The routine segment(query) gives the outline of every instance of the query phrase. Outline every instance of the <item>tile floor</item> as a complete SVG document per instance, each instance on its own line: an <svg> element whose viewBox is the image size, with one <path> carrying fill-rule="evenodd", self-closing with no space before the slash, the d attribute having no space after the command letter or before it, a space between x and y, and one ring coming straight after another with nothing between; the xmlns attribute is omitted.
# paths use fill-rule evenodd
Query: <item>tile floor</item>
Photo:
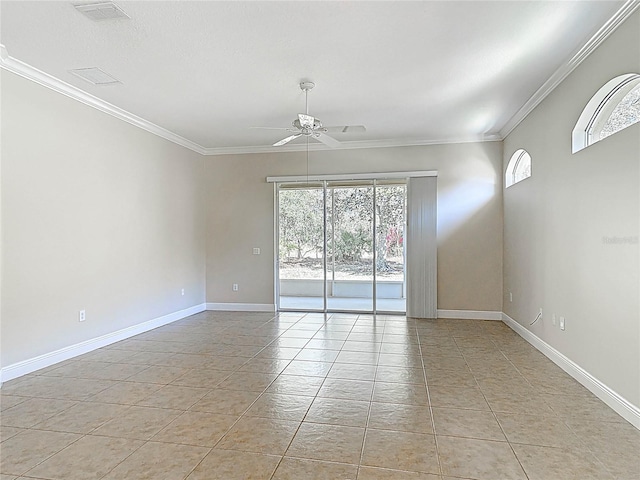
<svg viewBox="0 0 640 480"><path fill-rule="evenodd" d="M543 480L640 479L640 433L500 322L453 320L416 320L393 316L297 314L261 314L205 312L6 383L0 391L2 411L0 480L26 479L73 480L77 479L230 480L241 479L354 480L518 479Z"/></svg>

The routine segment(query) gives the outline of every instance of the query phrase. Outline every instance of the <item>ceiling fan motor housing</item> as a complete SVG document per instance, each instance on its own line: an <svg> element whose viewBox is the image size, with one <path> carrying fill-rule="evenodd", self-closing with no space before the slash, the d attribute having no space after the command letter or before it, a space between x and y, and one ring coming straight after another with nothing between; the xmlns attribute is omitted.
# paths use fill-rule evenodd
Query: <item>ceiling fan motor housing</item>
<svg viewBox="0 0 640 480"><path fill-rule="evenodd" d="M322 123L318 118L314 118L313 127L311 128L306 127L302 126L299 117L292 122L293 127L300 130L303 135L309 136L314 134L314 132L319 131L323 132L324 131Z"/></svg>

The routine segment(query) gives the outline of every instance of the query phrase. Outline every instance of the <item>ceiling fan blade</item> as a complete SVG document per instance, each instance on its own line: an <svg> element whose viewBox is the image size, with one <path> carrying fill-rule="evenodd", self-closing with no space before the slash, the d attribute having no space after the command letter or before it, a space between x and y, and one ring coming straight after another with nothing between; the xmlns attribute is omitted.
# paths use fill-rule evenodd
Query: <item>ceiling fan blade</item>
<svg viewBox="0 0 640 480"><path fill-rule="evenodd" d="M251 126L250 129L257 129L276 130L294 131L298 131L297 130L290 127L273 127L255 126Z"/></svg>
<svg viewBox="0 0 640 480"><path fill-rule="evenodd" d="M361 133L366 132L366 127L363 125L345 125L341 126L332 126L324 127L328 133Z"/></svg>
<svg viewBox="0 0 640 480"><path fill-rule="evenodd" d="M314 117L306 114L298 114L298 116L300 123L303 128L313 128L314 122L315 121Z"/></svg>
<svg viewBox="0 0 640 480"><path fill-rule="evenodd" d="M332 148L336 148L340 146L341 146L341 142L340 142L329 136L321 132L317 132L314 136L316 139L328 146Z"/></svg>
<svg viewBox="0 0 640 480"><path fill-rule="evenodd" d="M299 134L292 135L277 142L272 145L274 146L280 146L284 145L289 142L302 135L301 133L297 133Z"/></svg>

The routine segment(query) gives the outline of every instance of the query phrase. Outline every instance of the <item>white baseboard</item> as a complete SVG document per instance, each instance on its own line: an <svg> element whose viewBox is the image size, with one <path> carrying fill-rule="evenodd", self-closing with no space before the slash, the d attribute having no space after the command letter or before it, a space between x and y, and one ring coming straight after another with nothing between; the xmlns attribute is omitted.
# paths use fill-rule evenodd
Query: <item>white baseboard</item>
<svg viewBox="0 0 640 480"><path fill-rule="evenodd" d="M640 408L634 405L621 396L574 362L558 351L520 324L506 314L502 313L502 321L538 350L585 387L620 415L640 430Z"/></svg>
<svg viewBox="0 0 640 480"><path fill-rule="evenodd" d="M206 303L206 310L215 311L233 311L256 312L275 312L276 308L274 304L264 304L242 303Z"/></svg>
<svg viewBox="0 0 640 480"><path fill-rule="evenodd" d="M445 319L464 319L487 320L502 320L502 312L494 311L484 311L462 310L445 310L437 309L437 317Z"/></svg>
<svg viewBox="0 0 640 480"><path fill-rule="evenodd" d="M175 312L135 325L88 340L48 353L4 367L0 371L0 384L13 379L77 356L145 332L176 321L191 315L205 311L205 303Z"/></svg>

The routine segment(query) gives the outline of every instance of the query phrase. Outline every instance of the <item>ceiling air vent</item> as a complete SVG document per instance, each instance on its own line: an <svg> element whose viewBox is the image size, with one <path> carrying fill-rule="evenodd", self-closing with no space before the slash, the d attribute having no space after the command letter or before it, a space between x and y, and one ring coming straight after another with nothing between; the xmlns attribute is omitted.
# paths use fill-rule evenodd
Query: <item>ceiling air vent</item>
<svg viewBox="0 0 640 480"><path fill-rule="evenodd" d="M109 85L121 83L120 81L98 68L93 67L91 68L87 68L71 70L69 72L95 85Z"/></svg>
<svg viewBox="0 0 640 480"><path fill-rule="evenodd" d="M92 20L98 21L121 18L130 18L122 9L112 2L103 2L99 3L73 5L77 10Z"/></svg>

